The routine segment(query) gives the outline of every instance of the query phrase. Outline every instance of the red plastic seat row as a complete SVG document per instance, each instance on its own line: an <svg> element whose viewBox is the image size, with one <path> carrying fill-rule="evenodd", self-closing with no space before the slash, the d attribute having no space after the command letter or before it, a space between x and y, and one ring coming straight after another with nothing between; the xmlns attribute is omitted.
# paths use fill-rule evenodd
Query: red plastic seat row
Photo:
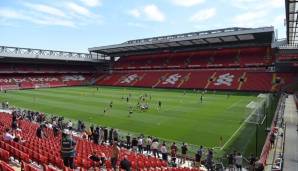
<svg viewBox="0 0 298 171"><path fill-rule="evenodd" d="M0 148L0 160L7 162L9 161L9 159L10 155L8 151Z"/></svg>
<svg viewBox="0 0 298 171"><path fill-rule="evenodd" d="M59 151L55 150L47 149L43 149L38 147L32 146L26 146L22 148L24 148L27 150L24 150L25 152L29 150L30 150L40 153L45 156L49 156L52 155L58 157L56 156L60 156Z"/></svg>
<svg viewBox="0 0 298 171"><path fill-rule="evenodd" d="M64 165L62 160L59 156L57 159L57 156L51 155L46 156L42 155L41 154L30 149L27 149L27 153L25 153L17 149L11 145L10 144L16 144L18 143L12 142L11 142L6 143L2 141L0 141L0 147L1 147L11 152L12 156L14 156L20 160L28 163L30 159L39 162L37 163L46 164L51 163L56 166L60 168L63 168ZM27 148L22 147L21 148L25 149ZM9 144L7 143L11 143ZM18 147L20 147L19 145Z"/></svg>
<svg viewBox="0 0 298 171"><path fill-rule="evenodd" d="M274 57L272 54L271 48L267 47L259 47L257 48L231 48L215 50L208 50L196 51L182 52L170 53L172 52L157 53L142 55L127 56L127 57L118 59L113 65L114 70L133 70L138 69L142 70L151 69L166 69L170 68L174 69L181 68L206 68L213 67L211 68L225 67L238 66L242 67L249 66L265 66L270 65L274 61Z"/></svg>
<svg viewBox="0 0 298 171"><path fill-rule="evenodd" d="M23 171L38 171L38 169L37 169L29 164L28 164L24 162L22 162L22 167Z"/></svg>
<svg viewBox="0 0 298 171"><path fill-rule="evenodd" d="M84 169L89 169L92 165L92 161L91 160L78 157L76 157L75 161L75 165L81 167L86 168Z"/></svg>
<svg viewBox="0 0 298 171"><path fill-rule="evenodd" d="M25 153L29 154L30 157L33 158L33 156L38 156L34 153L37 153L45 157L39 157L38 159L42 161L44 161L49 160L44 158L56 158L57 156L61 156L56 153L50 153L46 151L42 151L44 150L37 148L39 147L35 148L29 148L20 144L13 142L11 142L11 145L16 148L20 150Z"/></svg>
<svg viewBox="0 0 298 171"><path fill-rule="evenodd" d="M14 169L6 163L2 161L0 161L0 170L3 171L14 171Z"/></svg>
<svg viewBox="0 0 298 171"><path fill-rule="evenodd" d="M0 141L0 146L10 152L12 150L14 155L18 156L25 161L31 160L47 166L49 163L61 169L65 168L62 160L59 153L61 137L57 138L50 136L48 138L40 139L35 136L35 131L38 126L25 120L22 121L22 136L28 140L24 143L20 144L13 142L6 142ZM88 155L95 150L103 153L109 158L111 155L111 150L112 150L110 146L98 145L94 144L89 141L83 140L79 138L75 138L77 142L77 156L75 159L75 164L80 167L82 171L92 167L93 164L91 160L88 159ZM160 170L165 168L168 165L158 159L129 151L121 148L119 161L126 155L128 156L129 160L131 160L134 168L141 170L142 169ZM0 113L0 121L4 123L9 126L11 121L11 116L6 114ZM107 159L106 164L107 170L112 170L111 162ZM57 146L56 149L51 148L50 143L54 142ZM20 152L26 153L27 157L22 156ZM56 152L51 152L54 150ZM119 165L119 162L116 164Z"/></svg>
<svg viewBox="0 0 298 171"><path fill-rule="evenodd" d="M48 166L48 165L43 164L43 170L46 171L58 171L58 170Z"/></svg>
<svg viewBox="0 0 298 171"><path fill-rule="evenodd" d="M11 155L22 161L29 162L29 155L12 146L11 145L6 143L2 141L0 143L0 147L3 148L9 152L10 152Z"/></svg>
<svg viewBox="0 0 298 171"><path fill-rule="evenodd" d="M12 75L14 74L10 75L0 76L0 86L4 89L24 89L40 87L53 87L70 86L79 85L83 84L87 82L91 76L91 74L42 74L38 75L34 74L18 75Z"/></svg>
<svg viewBox="0 0 298 171"><path fill-rule="evenodd" d="M224 70L213 70L201 70L157 71L143 71L139 70L135 71L131 71L113 72L112 74L108 74L104 77L102 79L98 79L96 83L98 85L123 86L128 87L135 87L133 86L142 87L167 88L176 88L199 89L224 90L254 91L270 92L274 92L278 90L284 86L294 83L298 73L274 73L261 70L248 69L242 70L235 69L231 70L228 69Z"/></svg>

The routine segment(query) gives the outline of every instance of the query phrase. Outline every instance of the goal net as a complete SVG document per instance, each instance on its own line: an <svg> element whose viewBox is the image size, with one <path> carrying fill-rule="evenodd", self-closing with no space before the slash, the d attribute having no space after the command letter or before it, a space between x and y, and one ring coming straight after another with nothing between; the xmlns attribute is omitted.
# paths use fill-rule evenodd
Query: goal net
<svg viewBox="0 0 298 171"><path fill-rule="evenodd" d="M246 105L246 112L248 117L246 118L245 122L255 124L261 124L264 122L266 115L267 110L265 109L268 109L270 105L270 95L268 94L259 94L257 98L253 101Z"/></svg>

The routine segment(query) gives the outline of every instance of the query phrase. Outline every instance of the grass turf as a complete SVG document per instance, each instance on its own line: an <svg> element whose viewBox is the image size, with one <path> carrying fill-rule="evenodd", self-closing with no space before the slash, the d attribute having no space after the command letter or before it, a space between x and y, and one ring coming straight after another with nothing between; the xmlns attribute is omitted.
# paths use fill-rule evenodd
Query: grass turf
<svg viewBox="0 0 298 171"><path fill-rule="evenodd" d="M86 121L97 124L116 128L130 132L141 133L158 137L169 140L173 140L198 145L203 145L209 147L221 147L233 135L247 116L245 109L245 105L256 98L256 94L250 94L230 93L229 99L225 93L208 93L203 96L203 103L199 102L201 94L188 90L184 96L184 90L147 89L143 88L100 87L98 92L95 87L69 87L67 88L58 88L27 90L21 90L9 91L5 94L1 92L0 101L8 100L10 104L20 107L63 116L69 118ZM148 102L150 107L148 111L144 112L134 110L132 117L128 117L129 109L130 105L136 106L139 96L146 93L152 97ZM127 97L130 92L133 98L127 103L122 97ZM162 102L161 110L157 110L158 104L158 100ZM109 110L109 104L113 100L113 107ZM104 108L108 108L108 112L104 115ZM222 136L222 142L219 140Z"/></svg>

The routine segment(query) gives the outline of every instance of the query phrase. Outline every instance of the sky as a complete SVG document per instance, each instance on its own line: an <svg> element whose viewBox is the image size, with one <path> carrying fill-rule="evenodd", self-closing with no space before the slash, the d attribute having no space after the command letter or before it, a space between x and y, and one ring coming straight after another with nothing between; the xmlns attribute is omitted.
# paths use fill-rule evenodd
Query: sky
<svg viewBox="0 0 298 171"><path fill-rule="evenodd" d="M117 44L134 39L145 38L166 35L233 27L247 27L251 28L267 26L274 26L277 31L278 38L285 38L286 34L286 29L284 25L285 13L284 0L0 0L0 45L6 46L36 48L80 52L88 52L88 48L98 46Z"/></svg>

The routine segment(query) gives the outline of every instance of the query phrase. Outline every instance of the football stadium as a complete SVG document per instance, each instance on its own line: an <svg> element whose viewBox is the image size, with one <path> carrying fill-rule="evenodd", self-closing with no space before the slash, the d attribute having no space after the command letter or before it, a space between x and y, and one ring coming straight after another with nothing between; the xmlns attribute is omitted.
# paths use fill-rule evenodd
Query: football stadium
<svg viewBox="0 0 298 171"><path fill-rule="evenodd" d="M93 170L122 171L203 171L207 170L282 171L295 171L298 167L297 157L298 151L298 117L297 113L298 99L298 71L297 0L274 0L265 5L276 3L285 5L282 9L284 17L279 20L285 26L284 38L278 38L278 30L274 26L258 24L254 27L230 26L224 24L224 27L176 34L165 34L126 40L122 43L95 43L82 52L76 52L64 50L51 50L47 48L21 47L5 45L0 46L0 171L89 171ZM70 31L90 26L99 27L89 20L103 18L90 12L92 8L104 8L106 1L94 0L70 0L56 4L35 4L31 2L0 3L0 24L3 30L3 40L10 37L4 36L10 29L15 34L22 29L26 29L28 23L39 25L33 34L50 34L45 27L57 24L54 32L61 36L59 27L70 27ZM128 13L137 19L155 16L158 23L166 19L155 5L144 6L144 15L140 9L133 10ZM83 35L73 34L71 38L57 44L82 45L84 41L76 40ZM83 25L62 22L62 18L66 20L74 17ZM208 2L186 0L184 6L199 4ZM200 12L195 15L196 20L203 20L206 14ZM13 11L13 6L22 6L29 11ZM65 6L72 10L68 17L62 10ZM142 24L130 24L141 29L147 29ZM101 38L96 35L89 38L101 42ZM271 20L257 14L255 19ZM108 32L113 41L113 27ZM259 8L256 1L252 0L254 8ZM183 7L182 1L172 1ZM13 21L21 21L22 25L15 25ZM27 38L17 37L25 42ZM51 39L45 37L45 43ZM111 14L111 20L116 16ZM38 12L43 13L37 17ZM123 35L127 33L124 28Z"/></svg>

